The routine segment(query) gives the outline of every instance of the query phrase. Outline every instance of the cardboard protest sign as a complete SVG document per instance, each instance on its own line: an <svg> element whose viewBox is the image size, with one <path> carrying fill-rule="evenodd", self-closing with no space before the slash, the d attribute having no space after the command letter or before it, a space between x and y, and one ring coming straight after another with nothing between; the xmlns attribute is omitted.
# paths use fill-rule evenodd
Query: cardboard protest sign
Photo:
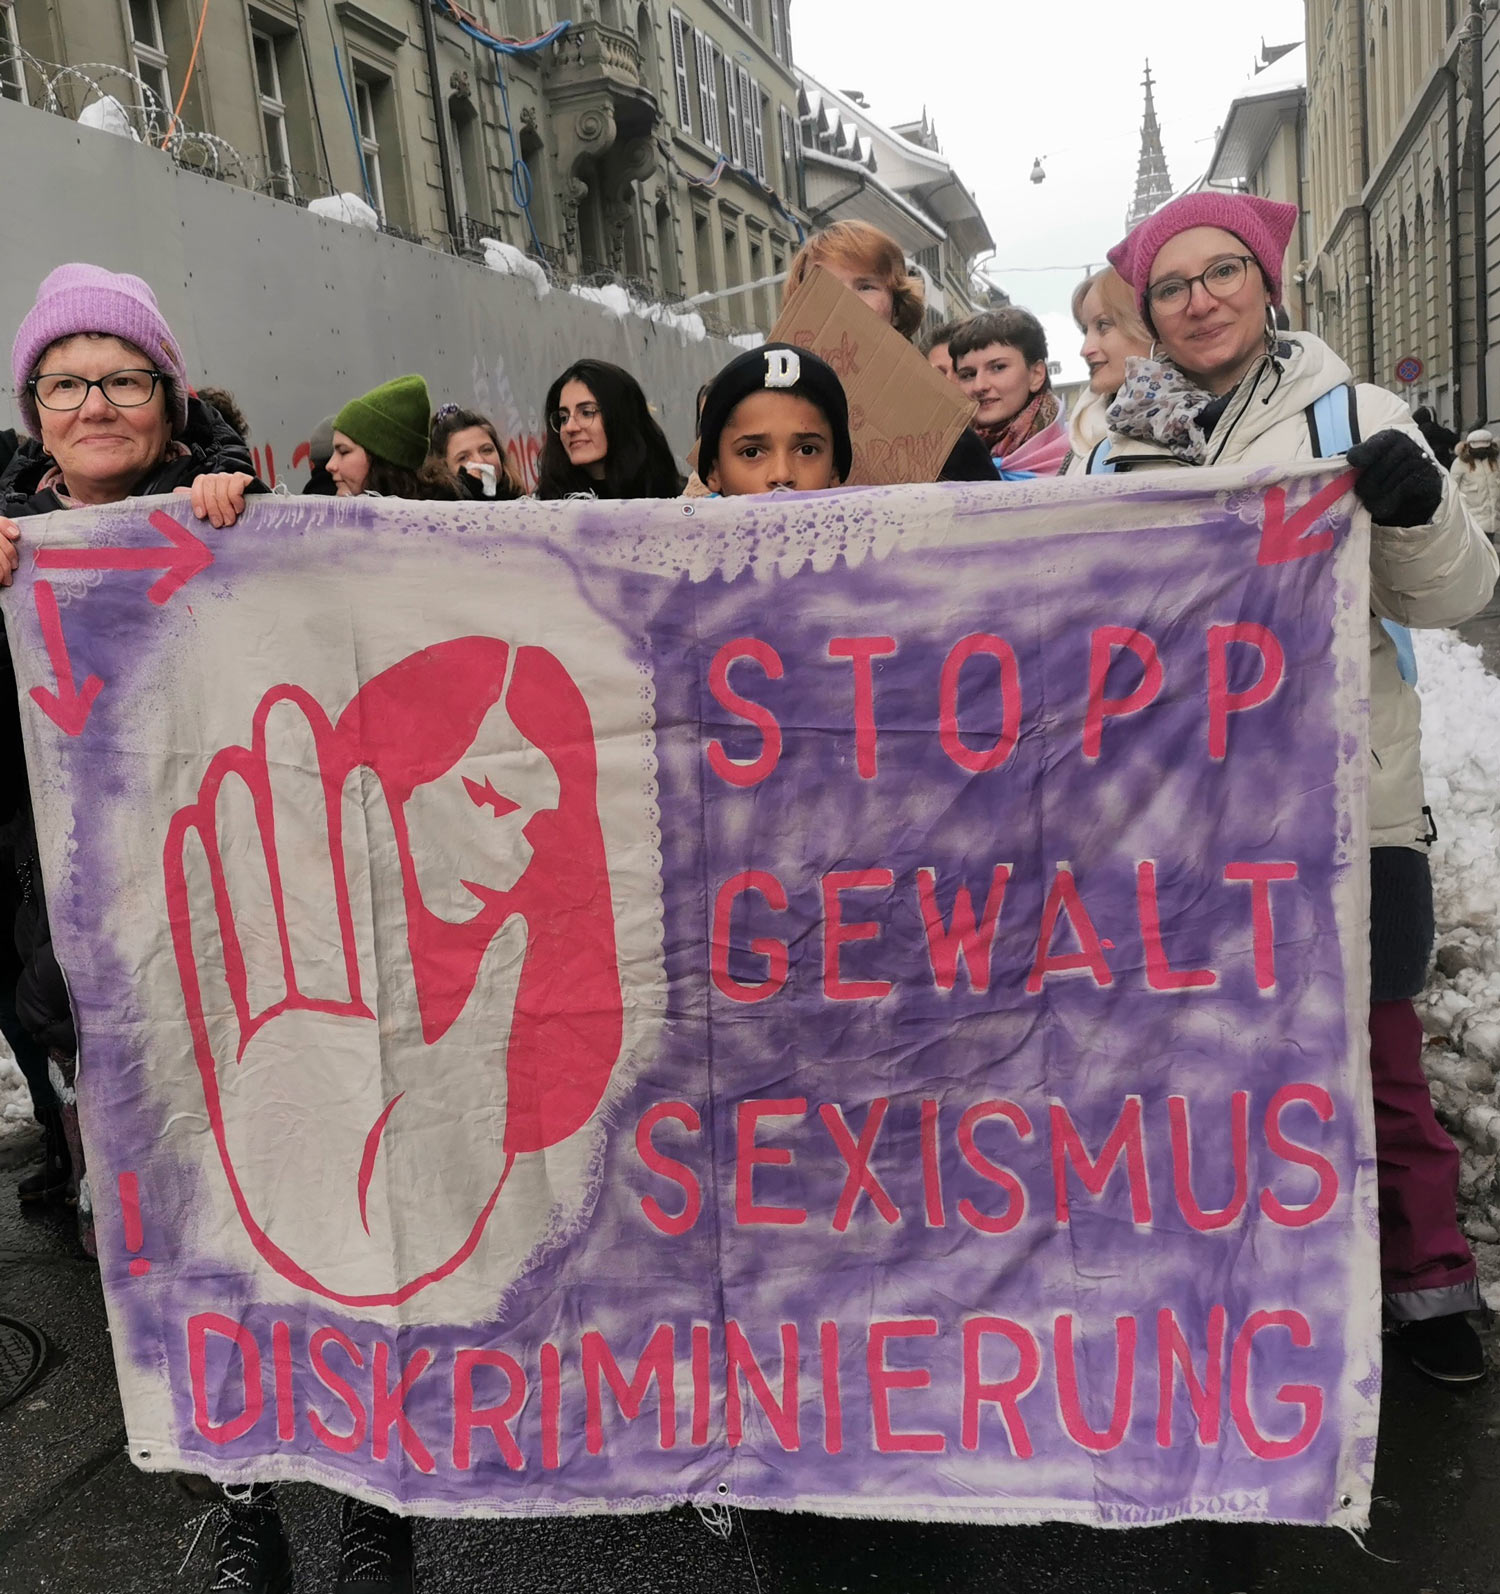
<svg viewBox="0 0 1500 1594"><path fill-rule="evenodd" d="M80 1113L131 1454L139 1465L238 1480L301 1478L429 1514L589 1512L697 1501L892 1517L1134 1524L1188 1516L1362 1525L1370 1502L1380 1365L1367 1013L1364 795L1367 541L1342 478L1317 465L1269 482L1211 470L1008 488L933 486L751 500L475 505L269 498L217 533L168 500L29 521L21 575L6 596L53 929L81 1033Z"/></svg>
<svg viewBox="0 0 1500 1594"><path fill-rule="evenodd" d="M851 484L878 484L935 482L956 441L971 421L975 408L957 386L936 372L913 345L828 272L815 267L787 302L767 341L787 341L816 352L838 373L848 397L854 457Z"/></svg>

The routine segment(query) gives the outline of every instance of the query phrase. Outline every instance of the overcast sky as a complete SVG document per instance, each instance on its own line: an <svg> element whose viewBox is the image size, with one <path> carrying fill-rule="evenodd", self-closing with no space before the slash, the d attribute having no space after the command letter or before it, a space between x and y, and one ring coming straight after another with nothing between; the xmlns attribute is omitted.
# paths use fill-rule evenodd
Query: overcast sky
<svg viewBox="0 0 1500 1594"><path fill-rule="evenodd" d="M1065 380L1084 375L1068 301L1085 263L1102 264L1105 250L1119 240L1133 194L1139 153L1144 61L1150 59L1165 153L1174 189L1184 187L1205 168L1228 105L1252 73L1261 45L1301 41L1305 33L1302 0L1257 0L1254 5L1209 8L1193 3L1131 8L1120 0L1021 5L1012 0L862 0L793 0L792 25L797 63L833 88L862 90L874 115L887 125L919 118L925 105L936 126L945 156L976 198L997 243L994 277L1013 299L1043 317L1053 358L1063 359ZM1028 181L1034 158L1041 155L1048 178L1038 186ZM1062 267L1054 271L1021 271L1021 267Z"/></svg>

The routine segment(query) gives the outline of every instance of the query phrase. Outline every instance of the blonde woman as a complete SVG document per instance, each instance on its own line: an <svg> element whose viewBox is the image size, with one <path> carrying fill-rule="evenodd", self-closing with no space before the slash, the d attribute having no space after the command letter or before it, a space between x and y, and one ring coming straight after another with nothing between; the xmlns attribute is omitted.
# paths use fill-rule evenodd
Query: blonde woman
<svg viewBox="0 0 1500 1594"><path fill-rule="evenodd" d="M1061 474L1086 474L1090 453L1108 434L1107 409L1125 380L1127 359L1149 356L1153 340L1137 310L1134 292L1112 267L1106 267L1080 281L1072 296L1072 314L1084 338L1080 352L1089 370L1089 392L1075 406L1068 420L1070 454Z"/></svg>

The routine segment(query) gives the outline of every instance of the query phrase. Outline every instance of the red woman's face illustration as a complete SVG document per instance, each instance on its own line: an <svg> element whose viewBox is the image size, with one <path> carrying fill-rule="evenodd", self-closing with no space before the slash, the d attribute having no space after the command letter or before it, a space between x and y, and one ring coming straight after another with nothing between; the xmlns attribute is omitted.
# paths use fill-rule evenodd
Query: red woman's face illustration
<svg viewBox="0 0 1500 1594"><path fill-rule="evenodd" d="M450 923L463 923L501 894L513 891L536 854L527 830L537 813L556 810L562 792L558 774L549 758L521 734L502 699L489 710L471 746L451 770L416 787L404 806L408 840L419 896L429 912Z"/></svg>

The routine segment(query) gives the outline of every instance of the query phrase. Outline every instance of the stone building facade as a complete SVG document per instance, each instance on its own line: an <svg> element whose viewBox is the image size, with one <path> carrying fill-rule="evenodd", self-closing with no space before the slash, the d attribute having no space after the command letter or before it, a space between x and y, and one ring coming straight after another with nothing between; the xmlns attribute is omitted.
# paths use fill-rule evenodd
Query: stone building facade
<svg viewBox="0 0 1500 1594"><path fill-rule="evenodd" d="M128 124L139 138L167 146L178 162L297 203L335 191L365 195L388 229L443 248L475 253L490 236L542 257L568 276L610 272L667 299L734 289L783 268L805 227L796 82L786 0L459 0L230 0L201 8L186 0L0 0L0 92L69 114ZM767 325L776 301L765 290L747 289L706 307L711 321L750 329ZM476 34L523 43L498 52ZM561 17L575 19L553 39Z"/></svg>
<svg viewBox="0 0 1500 1594"><path fill-rule="evenodd" d="M1430 403L1441 418L1473 428L1488 418L1494 405L1489 233L1491 204L1486 145L1496 137L1497 37L1487 10L1463 0L1307 0L1307 252L1303 265L1308 323L1344 355L1360 379L1405 392L1413 403ZM1397 365L1409 357L1421 361L1421 376L1408 386L1397 379Z"/></svg>

